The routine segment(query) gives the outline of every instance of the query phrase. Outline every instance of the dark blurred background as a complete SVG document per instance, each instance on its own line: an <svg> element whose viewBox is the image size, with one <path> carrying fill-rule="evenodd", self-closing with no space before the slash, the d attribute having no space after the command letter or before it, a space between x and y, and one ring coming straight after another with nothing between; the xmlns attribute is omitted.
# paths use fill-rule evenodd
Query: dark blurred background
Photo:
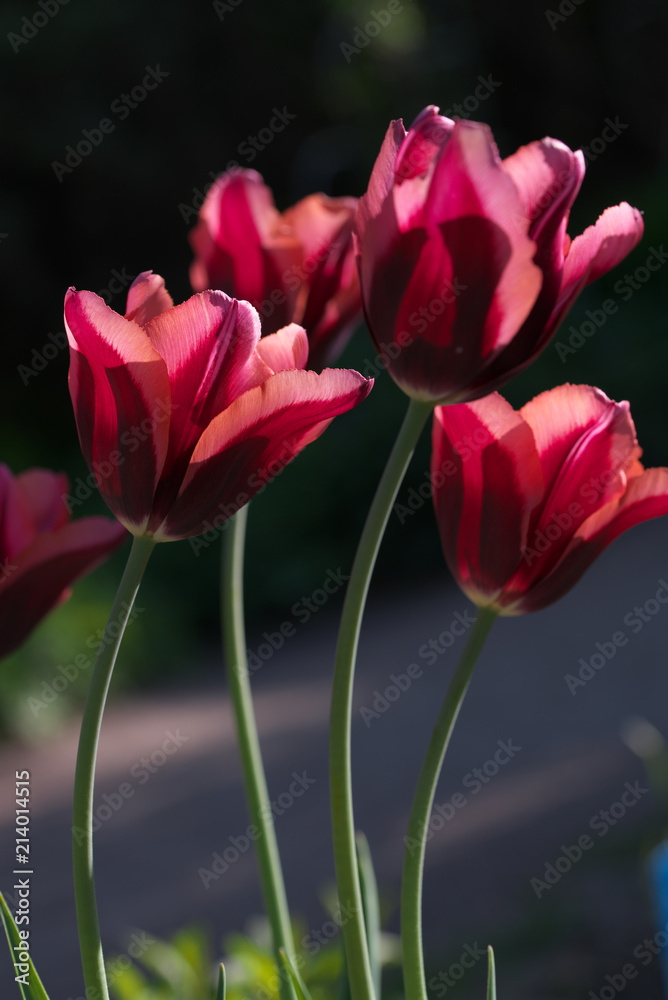
<svg viewBox="0 0 668 1000"><path fill-rule="evenodd" d="M490 123L503 157L525 143L549 134L587 152L587 175L571 216L570 235L580 233L607 207L625 199L645 212L644 241L619 268L584 292L543 356L504 391L515 405L563 381L594 383L615 399L629 399L647 465L668 464L664 270L643 269L648 256L668 244L666 56L668 8L658 0L565 0L552 4L403 0L388 19L385 1L274 4L264 0L225 2L87 5L80 0L4 3L0 67L4 115L0 189L0 280L3 350L0 457L16 472L35 465L64 469L74 485L88 474L80 454L67 386L68 356L62 345L62 302L67 286L97 291L123 313L128 282L142 269L162 273L176 302L190 295L188 234L208 183L232 162L261 171L281 210L316 189L332 195L362 195L389 120L400 116L407 125L426 104ZM405 399L383 373L364 406L338 420L252 504L248 546L248 610L252 630L281 622L296 602L319 587L331 567L349 567L363 518L405 409ZM130 630L118 670L117 689L182 678L216 656L218 546L195 553L187 542L158 547L141 591L142 621ZM35 739L70 712L86 686L74 684L53 710L35 719L25 699L53 675L53 663L70 662L73 634L83 640L102 625L126 554L124 550L76 589L74 599L45 622L23 650L0 665L1 725L7 734ZM444 578L445 570L429 503L402 525L392 517L377 573L388 592ZM376 353L364 328L360 326L340 363L364 371ZM402 494L425 483L429 463L429 439L425 433ZM114 125L79 163L65 156L105 119ZM149 73L156 84L134 108L122 101ZM589 315L611 298L619 309L593 332ZM94 495L77 507L75 517L105 511ZM266 130L277 110L289 121L268 143Z"/></svg>

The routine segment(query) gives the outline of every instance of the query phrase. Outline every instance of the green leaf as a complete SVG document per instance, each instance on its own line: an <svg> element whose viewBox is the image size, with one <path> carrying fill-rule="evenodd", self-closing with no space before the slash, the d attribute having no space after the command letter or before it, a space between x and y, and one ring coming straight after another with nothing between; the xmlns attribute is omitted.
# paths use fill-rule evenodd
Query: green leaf
<svg viewBox="0 0 668 1000"><path fill-rule="evenodd" d="M29 970L26 976L28 983L18 983L23 1000L49 1000L48 996L31 960L28 956L28 963ZM13 963L15 960L16 950L22 946L22 940L10 911L2 894L0 892L0 912L9 944Z"/></svg>
<svg viewBox="0 0 668 1000"><path fill-rule="evenodd" d="M155 998L155 993L147 978L135 965L120 969L114 969L113 961L107 965L107 976L110 995L118 1000L142 1000L142 998ZM113 971L109 971L110 966Z"/></svg>
<svg viewBox="0 0 668 1000"><path fill-rule="evenodd" d="M360 885L367 941L372 978L375 985L376 998L381 996L381 979L382 975L380 907L377 883L368 842L363 833L358 832L356 836L356 842Z"/></svg>
<svg viewBox="0 0 668 1000"><path fill-rule="evenodd" d="M226 990L226 981L225 970L223 964L221 964L220 969L218 985L216 995L214 1000L225 1000Z"/></svg>
<svg viewBox="0 0 668 1000"><path fill-rule="evenodd" d="M488 945L488 975L487 996L487 1000L496 1000L496 981L495 968L494 953L492 947Z"/></svg>
<svg viewBox="0 0 668 1000"><path fill-rule="evenodd" d="M294 968L287 955L284 948L280 948L279 953L282 963L290 978L294 987L298 1000L312 1000L311 996L305 984L298 971Z"/></svg>

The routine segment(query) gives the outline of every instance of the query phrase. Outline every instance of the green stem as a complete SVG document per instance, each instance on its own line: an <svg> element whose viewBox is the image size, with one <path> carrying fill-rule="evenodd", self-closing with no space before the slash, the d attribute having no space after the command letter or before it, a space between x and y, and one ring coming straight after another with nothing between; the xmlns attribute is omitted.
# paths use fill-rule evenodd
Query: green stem
<svg viewBox="0 0 668 1000"><path fill-rule="evenodd" d="M498 614L489 608L480 608L467 643L448 689L428 747L415 794L407 832L402 884L401 909L401 932L403 956L405 997L409 1000L427 1000L427 996L422 947L422 887L426 837L437 784L443 761L453 729L470 682L473 670L488 634Z"/></svg>
<svg viewBox="0 0 668 1000"><path fill-rule="evenodd" d="M87 996L109 1000L99 928L93 868L93 806L95 767L99 737L106 699L117 655L131 610L147 563L155 544L151 538L135 537L107 624L91 679L82 719L75 774L73 813L73 868L76 909L81 956Z"/></svg>
<svg viewBox="0 0 668 1000"><path fill-rule="evenodd" d="M408 410L369 511L352 568L342 614L335 665L332 696L330 731L330 773L332 826L339 901L352 915L343 925L343 934L352 1000L373 1000L375 993L368 952L356 854L350 753L352 697L356 654L366 598L379 547L393 503L421 432L433 408L433 404L411 400Z"/></svg>
<svg viewBox="0 0 668 1000"><path fill-rule="evenodd" d="M246 651L243 591L243 569L245 538L248 506L242 508L228 521L223 548L221 587L223 638L231 698L236 721L249 810L254 823L259 827L260 835L256 842L264 900L271 928L275 957L279 972L282 1000L296 1000L290 978L284 975L280 949L284 949L290 962L295 966L295 954L286 893L253 706Z"/></svg>

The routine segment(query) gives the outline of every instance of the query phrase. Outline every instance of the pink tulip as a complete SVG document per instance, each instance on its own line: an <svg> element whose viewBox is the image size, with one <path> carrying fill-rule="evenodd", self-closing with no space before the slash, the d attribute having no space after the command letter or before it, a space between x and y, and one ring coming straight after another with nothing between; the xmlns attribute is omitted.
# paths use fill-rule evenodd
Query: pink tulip
<svg viewBox="0 0 668 1000"><path fill-rule="evenodd" d="M373 170L367 193L361 198L355 220L356 249L365 315L370 333L391 376L408 395L421 401L460 402L482 397L526 367L546 345L582 288L619 263L640 240L644 228L639 212L625 203L606 210L595 224L571 242L566 232L569 211L580 187L585 169L583 154L550 137L525 146L502 161L486 124L448 120L430 105L418 117L407 134L401 121L392 121Z"/></svg>
<svg viewBox="0 0 668 1000"><path fill-rule="evenodd" d="M517 413L497 392L470 404L436 407L433 432L432 477L436 513L446 560L459 586L478 606L491 606L504 616L539 610L559 598L576 583L598 554L620 534L638 523L668 513L668 468L644 469L638 458L641 454L627 402L615 403L598 389L587 386L564 385L538 395Z"/></svg>
<svg viewBox="0 0 668 1000"><path fill-rule="evenodd" d="M92 570L124 542L128 535L122 526L103 517L89 517L71 522L64 500L69 488L66 476L42 469L31 469L15 477L6 465L0 464L0 657L4 657L16 649L49 611L69 596L69 588L78 578Z"/></svg>
<svg viewBox="0 0 668 1000"><path fill-rule="evenodd" d="M361 314L361 299L352 246L352 221L358 200L352 198L330 198L322 194L312 194L281 214L276 209L271 192L256 171L239 169L222 174L208 192L198 222L189 236L196 258L191 268L191 283L195 291L217 288L237 298L247 300L260 312L263 334L271 334L290 322L297 322L306 329L309 341L309 367L319 370L339 356Z"/></svg>
<svg viewBox="0 0 668 1000"><path fill-rule="evenodd" d="M83 454L112 513L135 535L149 535L160 541L194 536L219 526L257 493L337 416L358 404L369 392L373 382L350 370L303 371L309 348L304 330L293 324L260 341L260 321L255 309L218 291L205 291L174 307L160 277L144 271L129 289L126 316L119 316L92 292L69 290L65 301L65 321L71 350L70 387Z"/></svg>

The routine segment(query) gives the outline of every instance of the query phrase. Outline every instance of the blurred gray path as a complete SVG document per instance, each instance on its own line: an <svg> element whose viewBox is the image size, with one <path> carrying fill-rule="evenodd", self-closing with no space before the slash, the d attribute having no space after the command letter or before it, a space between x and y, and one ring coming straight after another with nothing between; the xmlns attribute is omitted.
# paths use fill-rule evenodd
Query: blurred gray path
<svg viewBox="0 0 668 1000"><path fill-rule="evenodd" d="M626 961L637 965L639 976L625 986L625 997L660 998L658 959L642 964L632 952L654 933L636 859L656 817L641 763L619 738L620 725L630 716L644 716L668 735L668 605L655 601L662 579L668 580L668 521L636 527L605 553L574 591L552 608L527 618L498 621L478 665L439 785L433 836L428 845L425 887L425 934L433 972L446 971L468 945L496 943L502 997L561 997L597 995ZM107 953L123 952L135 927L163 936L192 921L213 926L217 940L262 910L253 851L246 850L248 825L229 704L222 679L212 672L208 681L175 692L113 703L104 723L97 782L97 808L102 821L95 842L101 926ZM472 610L466 599L448 583L424 586L410 579L404 596L389 597L375 581L359 655L353 754L357 824L369 837L380 883L390 903L397 901L406 821L413 787L432 725L464 637L450 635ZM331 671L337 619L329 604L301 626L252 678L291 907L315 931L328 920L317 894L333 877L329 828L327 740ZM31 941L34 956L53 1000L83 997L71 888L70 813L77 722L40 747L3 746L0 750L0 887L11 895L14 842L13 771L26 768L32 775L32 847ZM594 844L540 899L530 883L585 834ZM628 641L573 694L565 679L621 631ZM7 953L0 948L0 998L18 997ZM450 996L484 995L482 962ZM522 955L510 935L519 928L538 953ZM611 807L620 816L611 827L595 815ZM628 785L638 790L631 805L616 807ZM555 945L545 950L539 932ZM397 927L396 906L389 926Z"/></svg>

